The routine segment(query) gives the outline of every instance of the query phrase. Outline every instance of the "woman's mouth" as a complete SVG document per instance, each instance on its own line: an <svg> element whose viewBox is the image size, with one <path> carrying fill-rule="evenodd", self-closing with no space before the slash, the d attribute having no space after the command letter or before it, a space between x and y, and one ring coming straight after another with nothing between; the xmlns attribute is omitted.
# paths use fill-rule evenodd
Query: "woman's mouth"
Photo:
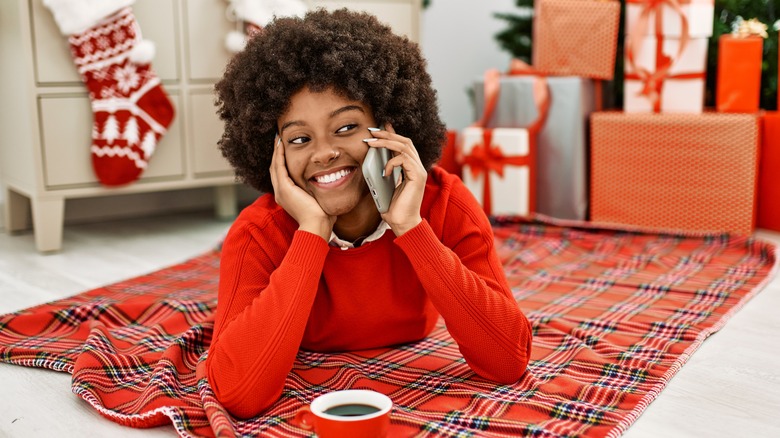
<svg viewBox="0 0 780 438"><path fill-rule="evenodd" d="M352 168L343 168L336 171L330 173L313 176L312 178L316 183L321 184L332 184L337 182L345 178L351 174L355 170Z"/></svg>

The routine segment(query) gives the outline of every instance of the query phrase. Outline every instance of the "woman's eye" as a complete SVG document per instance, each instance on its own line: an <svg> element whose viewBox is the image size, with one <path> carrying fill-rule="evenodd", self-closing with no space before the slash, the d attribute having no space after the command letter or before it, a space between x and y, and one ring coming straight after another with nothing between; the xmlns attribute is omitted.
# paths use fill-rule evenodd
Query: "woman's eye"
<svg viewBox="0 0 780 438"><path fill-rule="evenodd" d="M337 130L336 133L343 133L353 129L357 127L357 124L350 124L342 127Z"/></svg>
<svg viewBox="0 0 780 438"><path fill-rule="evenodd" d="M289 143L292 144L300 145L305 143L309 141L309 138L307 137L297 137L289 140Z"/></svg>

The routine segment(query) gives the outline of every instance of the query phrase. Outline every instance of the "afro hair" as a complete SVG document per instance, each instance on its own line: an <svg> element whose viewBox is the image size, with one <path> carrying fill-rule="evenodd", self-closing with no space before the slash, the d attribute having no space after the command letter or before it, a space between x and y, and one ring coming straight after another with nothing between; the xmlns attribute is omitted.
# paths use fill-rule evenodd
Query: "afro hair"
<svg viewBox="0 0 780 438"><path fill-rule="evenodd" d="M341 9L330 12L319 8L302 17L277 18L249 40L244 50L236 54L227 65L224 77L215 85L217 112L224 124L224 131L218 147L234 168L238 179L262 192L273 192L269 171L278 119L287 109L294 94L306 86L315 92L332 89L350 99L360 101L370 106L378 124L390 122L397 133L412 139L424 166L428 169L439 159L446 129L439 117L436 94L418 45L407 38L393 34L389 27L379 22L372 14Z"/></svg>

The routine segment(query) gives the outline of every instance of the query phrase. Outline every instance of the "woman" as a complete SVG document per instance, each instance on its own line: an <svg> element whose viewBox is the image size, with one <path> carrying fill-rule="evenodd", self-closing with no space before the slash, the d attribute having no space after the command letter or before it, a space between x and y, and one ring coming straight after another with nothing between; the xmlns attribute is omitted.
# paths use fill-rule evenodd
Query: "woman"
<svg viewBox="0 0 780 438"><path fill-rule="evenodd" d="M243 419L257 415L278 399L299 349L324 352L370 349L421 340L431 332L440 314L469 366L482 378L504 383L515 382L525 371L530 351L532 329L511 295L493 244L492 228L479 205L458 178L433 165L439 156L445 130L437 111L436 96L418 47L365 13L317 10L301 18L277 18L234 57L216 88L219 113L226 126L219 146L239 178L265 194L240 214L224 241L214 335L206 365L207 377L218 399L234 415ZM363 178L361 166L369 148L387 148L394 154L384 170L403 169L388 210L380 215Z"/></svg>

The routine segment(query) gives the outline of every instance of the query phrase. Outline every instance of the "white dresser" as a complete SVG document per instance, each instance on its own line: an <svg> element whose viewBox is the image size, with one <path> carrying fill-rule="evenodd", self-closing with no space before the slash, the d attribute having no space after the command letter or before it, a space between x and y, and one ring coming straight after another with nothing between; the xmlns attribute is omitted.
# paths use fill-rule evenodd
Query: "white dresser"
<svg viewBox="0 0 780 438"><path fill-rule="evenodd" d="M93 174L89 149L92 125L92 113L86 90L79 78L68 48L67 38L60 34L49 11L40 0L0 0L0 163L4 189L6 229L11 232L33 227L38 251L53 251L61 248L65 201L69 199L205 187L215 187L216 214L224 218L236 215L236 187L233 173L216 146L223 127L215 113L213 85L220 77L230 54L225 48L224 36L236 27L226 16L227 0L137 0L133 8L144 37L155 42L157 51L152 65L176 109L176 118L161 141L140 179L126 187L110 188L101 186ZM369 11L414 41L419 41L420 0L307 0L309 7L348 8Z"/></svg>

